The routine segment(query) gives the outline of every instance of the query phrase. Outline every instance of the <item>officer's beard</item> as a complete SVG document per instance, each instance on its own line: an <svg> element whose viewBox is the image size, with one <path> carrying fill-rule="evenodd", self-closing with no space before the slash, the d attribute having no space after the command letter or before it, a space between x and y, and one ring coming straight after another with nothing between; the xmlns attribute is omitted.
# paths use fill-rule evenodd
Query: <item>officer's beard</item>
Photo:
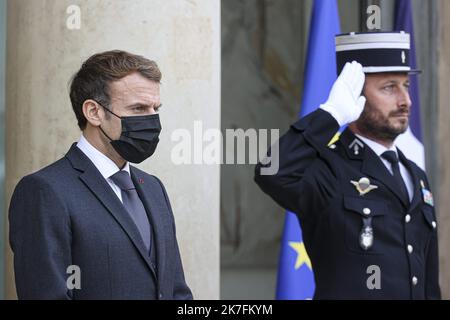
<svg viewBox="0 0 450 320"><path fill-rule="evenodd" d="M407 130L409 122L409 118L407 117L400 119L396 119L394 118L400 115L409 115L408 107L401 107L396 110L389 113L388 116L383 115L379 110L367 102L363 111L360 117L355 123L358 130L361 134L375 141L382 141L392 143L397 137L399 135L403 133Z"/></svg>

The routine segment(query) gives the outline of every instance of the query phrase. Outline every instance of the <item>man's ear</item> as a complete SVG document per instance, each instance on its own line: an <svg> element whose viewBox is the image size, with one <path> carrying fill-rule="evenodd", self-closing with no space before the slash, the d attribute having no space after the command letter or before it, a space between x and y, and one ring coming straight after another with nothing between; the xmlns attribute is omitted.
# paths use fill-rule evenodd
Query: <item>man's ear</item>
<svg viewBox="0 0 450 320"><path fill-rule="evenodd" d="M104 112L100 106L96 101L92 100L89 99L84 102L82 108L83 113L88 123L92 126L96 127L100 126L104 117Z"/></svg>

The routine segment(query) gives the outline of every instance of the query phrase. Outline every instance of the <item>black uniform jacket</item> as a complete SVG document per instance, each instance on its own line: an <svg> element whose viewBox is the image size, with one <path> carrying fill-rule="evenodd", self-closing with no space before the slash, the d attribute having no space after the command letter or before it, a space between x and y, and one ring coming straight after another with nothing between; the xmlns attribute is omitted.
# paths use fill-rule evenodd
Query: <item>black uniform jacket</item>
<svg viewBox="0 0 450 320"><path fill-rule="evenodd" d="M279 169L276 175L261 175L262 164L257 164L255 182L281 206L297 214L301 223L303 239L312 264L316 284L315 299L440 299L438 264L437 224L432 197L425 172L399 152L399 158L408 170L414 183L414 195L410 204L402 199L394 178L376 154L347 128L333 145L328 144L340 127L330 114L320 109L295 123L279 141ZM370 243L369 247L363 247L364 243ZM277 149L272 147L272 154Z"/></svg>

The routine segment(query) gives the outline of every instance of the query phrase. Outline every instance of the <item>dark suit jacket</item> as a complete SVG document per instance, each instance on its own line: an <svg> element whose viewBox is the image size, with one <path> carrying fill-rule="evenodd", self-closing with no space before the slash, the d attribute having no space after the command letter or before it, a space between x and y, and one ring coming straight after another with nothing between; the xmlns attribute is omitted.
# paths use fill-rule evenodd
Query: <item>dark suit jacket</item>
<svg viewBox="0 0 450 320"><path fill-rule="evenodd" d="M320 109L295 123L279 142L279 172L271 176L260 175L261 164L257 166L255 180L261 188L283 207L297 214L301 223L304 243L311 260L316 284L315 299L440 299L438 263L437 229L434 206L424 200L423 194L429 186L425 172L399 152L400 159L411 175L414 185L414 196L411 203L404 202L393 177L377 155L348 129L344 131L338 142L328 148L328 144L339 128L338 124L330 114ZM374 239L372 247L365 251L360 245L359 239L364 222L368 217L371 221ZM358 181L364 177L370 179L371 184L379 187L362 196L350 181ZM372 274L370 266L378 266L380 271L381 289L369 289L367 281ZM355 140L359 145L356 149Z"/></svg>
<svg viewBox="0 0 450 320"><path fill-rule="evenodd" d="M9 211L10 233L10 242L14 255L14 267L18 299L192 299L192 294L185 282L183 270L176 238L174 218L167 194L161 182L156 178L134 167L130 167L132 178L152 224L156 245L156 267L152 264L136 226L118 198L107 182L86 155L73 144L66 156L53 164L35 173L25 177L18 184L13 194ZM71 273L67 273L67 268L71 265L79 266L81 273L81 289L68 290L66 282Z"/></svg>

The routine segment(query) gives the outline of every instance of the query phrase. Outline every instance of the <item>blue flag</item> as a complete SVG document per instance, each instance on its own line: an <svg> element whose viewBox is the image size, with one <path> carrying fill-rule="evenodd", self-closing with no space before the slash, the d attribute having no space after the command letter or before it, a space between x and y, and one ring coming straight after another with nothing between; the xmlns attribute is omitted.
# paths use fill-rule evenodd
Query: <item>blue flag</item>
<svg viewBox="0 0 450 320"><path fill-rule="evenodd" d="M410 34L411 40L410 57L410 65L412 69L417 69L415 46L412 7L411 0L397 0L395 4L395 16L394 29L397 31L404 31ZM410 126L413 133L419 140L422 140L420 109L420 100L417 75L411 75L410 80L410 93L413 104L413 108L411 109Z"/></svg>
<svg viewBox="0 0 450 320"><path fill-rule="evenodd" d="M410 126L407 131L407 132L399 136L396 141L396 145L405 153L406 157L415 162L420 167L425 170L425 161L424 148L422 142L421 120L420 113L420 104L419 87L417 75L410 75L410 95L412 103L410 114ZM410 34L411 47L410 50L410 65L412 69L417 69L415 48L414 31L412 5L411 0L397 0L395 4L395 14L394 29L397 31L404 31Z"/></svg>
<svg viewBox="0 0 450 320"><path fill-rule="evenodd" d="M302 117L315 110L326 101L332 86L337 77L334 36L340 33L338 9L336 0L314 0L309 35L303 95L303 99L299 116ZM278 271L276 298L286 300L301 300L313 298L315 286L312 266L303 243L301 229L296 215L287 211L285 220Z"/></svg>

